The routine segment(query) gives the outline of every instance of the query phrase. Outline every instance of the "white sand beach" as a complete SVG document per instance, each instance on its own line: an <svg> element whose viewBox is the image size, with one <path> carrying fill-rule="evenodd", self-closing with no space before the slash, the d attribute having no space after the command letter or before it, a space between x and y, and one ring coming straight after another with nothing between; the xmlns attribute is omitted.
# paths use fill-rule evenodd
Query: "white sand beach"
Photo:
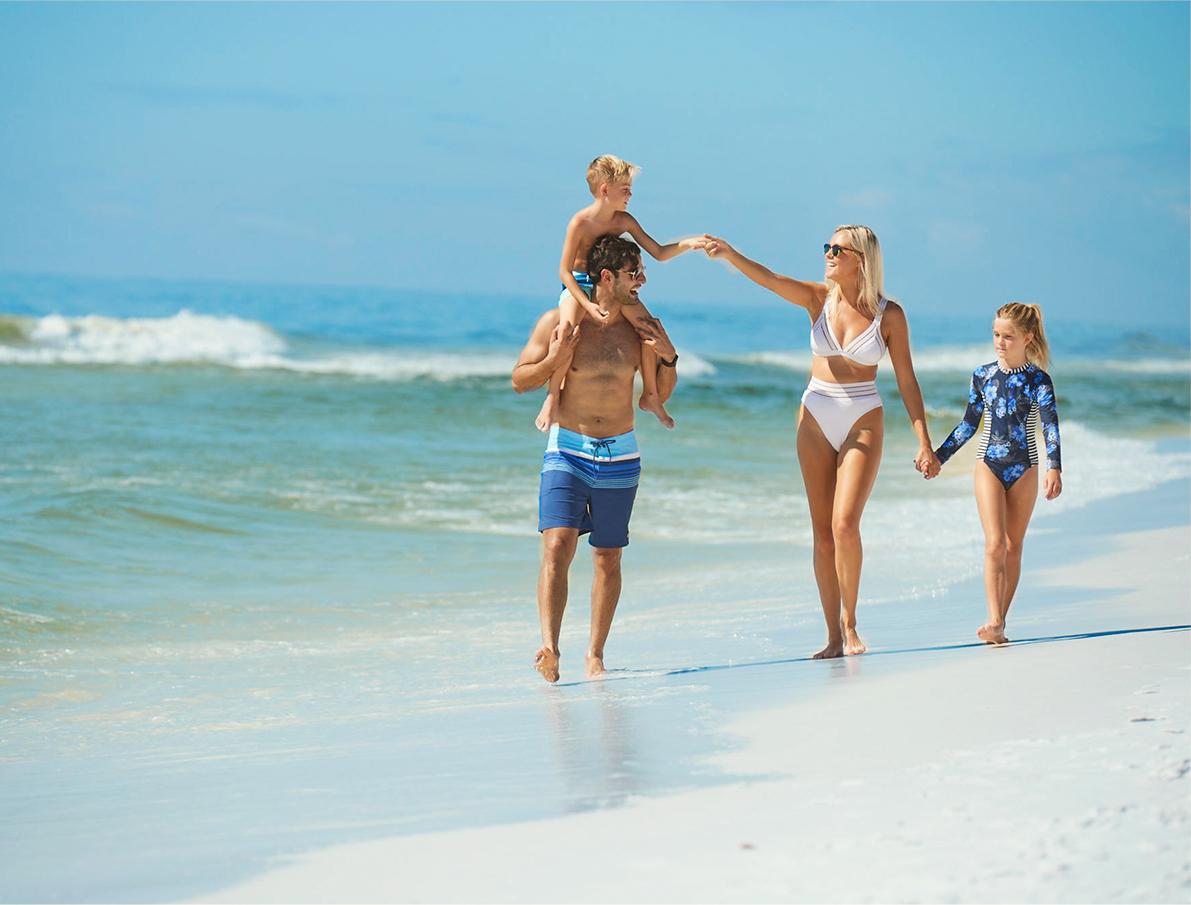
<svg viewBox="0 0 1191 905"><path fill-rule="evenodd" d="M211 902L539 902L1066 901L1191 902L1191 694L1187 524L1113 535L1109 552L1058 570L1028 569L1022 584L1085 589L1103 633L1076 634L1054 617L1009 632L1020 641L1001 649L959 645L924 650L913 668L871 677L873 657L847 659L824 667L839 679L792 705L748 713L724 729L747 742L715 763L727 771L760 778L548 820L411 836L327 848L201 900Z"/></svg>

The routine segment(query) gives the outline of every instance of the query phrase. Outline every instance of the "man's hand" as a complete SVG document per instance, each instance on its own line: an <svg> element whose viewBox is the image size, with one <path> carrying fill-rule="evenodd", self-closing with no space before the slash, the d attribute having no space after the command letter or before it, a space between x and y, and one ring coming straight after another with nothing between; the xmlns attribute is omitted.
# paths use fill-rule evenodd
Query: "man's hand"
<svg viewBox="0 0 1191 905"><path fill-rule="evenodd" d="M659 357L668 361L672 361L677 353L660 320L652 318L643 318L634 326L644 343L651 346Z"/></svg>
<svg viewBox="0 0 1191 905"><path fill-rule="evenodd" d="M556 364L568 358L572 355L580 333L580 325L575 325L566 336L563 335L564 325L560 324L553 328L546 358L552 364Z"/></svg>

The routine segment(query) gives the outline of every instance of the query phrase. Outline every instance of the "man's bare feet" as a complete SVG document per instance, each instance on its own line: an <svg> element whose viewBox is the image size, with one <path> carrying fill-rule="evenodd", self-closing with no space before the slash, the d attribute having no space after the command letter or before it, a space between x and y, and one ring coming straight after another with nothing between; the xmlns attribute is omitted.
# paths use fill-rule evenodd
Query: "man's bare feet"
<svg viewBox="0 0 1191 905"><path fill-rule="evenodd" d="M640 410L652 412L667 429L674 429L675 425L674 419L668 414L661 400L656 393L652 394L643 392L638 403Z"/></svg>
<svg viewBox="0 0 1191 905"><path fill-rule="evenodd" d="M836 641L829 641L827 645L820 651L812 655L812 659L828 659L841 657L844 653L844 644L842 640Z"/></svg>
<svg viewBox="0 0 1191 905"><path fill-rule="evenodd" d="M977 632L978 637L987 644L999 645L1008 643L1008 639L1005 635L1003 626L999 626L992 623L988 623L980 627Z"/></svg>
<svg viewBox="0 0 1191 905"><path fill-rule="evenodd" d="M537 417L535 419L535 425L541 432L548 432L555 421L555 413L557 400L555 396L548 392Z"/></svg>
<svg viewBox="0 0 1191 905"><path fill-rule="evenodd" d="M866 652L867 648L855 629L844 627L844 653L847 655L857 655Z"/></svg>
<svg viewBox="0 0 1191 905"><path fill-rule="evenodd" d="M535 669L550 683L558 682L559 676L559 655L544 646L536 652L534 660Z"/></svg>
<svg viewBox="0 0 1191 905"><path fill-rule="evenodd" d="M598 656L588 653L586 656L586 675L588 679L596 678L605 674L606 670L603 661L602 656Z"/></svg>

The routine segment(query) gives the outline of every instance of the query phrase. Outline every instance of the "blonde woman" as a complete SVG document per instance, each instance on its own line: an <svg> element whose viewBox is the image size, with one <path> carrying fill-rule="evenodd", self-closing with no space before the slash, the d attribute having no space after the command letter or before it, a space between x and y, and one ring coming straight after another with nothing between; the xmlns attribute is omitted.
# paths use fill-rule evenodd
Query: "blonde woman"
<svg viewBox="0 0 1191 905"><path fill-rule="evenodd" d="M878 238L867 226L847 225L838 227L824 247L825 271L823 282L802 281L776 273L741 254L724 240L707 235L707 255L725 260L754 282L807 311L811 324L810 346L813 354L810 382L802 398L797 427L797 451L812 521L814 570L827 630L827 645L813 656L818 659L863 653L867 648L858 633L856 614L863 554L859 523L881 462L884 429L883 406L875 382L878 365L888 351L895 370L899 391L920 445L914 464L923 475L939 467L931 448L921 392L912 365L907 319L901 306L884 296L882 259Z"/></svg>
<svg viewBox="0 0 1191 905"><path fill-rule="evenodd" d="M974 369L964 417L935 453L941 467L977 430L983 417L984 426L978 446L974 485L977 506L985 536L985 587L989 620L976 631L979 638L989 644L1006 644L1005 622L1020 576L1024 539L1038 494L1039 455L1034 437L1040 424L1043 432L1047 464L1043 492L1049 501L1062 493L1059 423L1053 383L1047 371L1050 350L1044 333L1041 306L1014 302L999 307L993 320L992 335L996 361Z"/></svg>

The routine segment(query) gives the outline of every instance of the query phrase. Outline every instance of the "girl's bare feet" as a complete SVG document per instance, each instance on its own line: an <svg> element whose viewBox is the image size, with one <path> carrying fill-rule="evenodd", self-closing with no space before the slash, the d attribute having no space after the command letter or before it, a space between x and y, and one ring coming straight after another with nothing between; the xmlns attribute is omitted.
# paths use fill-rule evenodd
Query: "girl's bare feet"
<svg viewBox="0 0 1191 905"><path fill-rule="evenodd" d="M589 652L586 656L586 675L588 679L600 677L606 673L602 657L594 655Z"/></svg>
<svg viewBox="0 0 1191 905"><path fill-rule="evenodd" d="M659 396L655 393L651 393L643 392L639 401L639 409L653 413L663 425L668 429L674 429L675 425L675 421L667 412Z"/></svg>
<svg viewBox="0 0 1191 905"><path fill-rule="evenodd" d="M846 655L857 655L866 652L867 648L857 632L855 628L844 628L844 645L843 650Z"/></svg>

